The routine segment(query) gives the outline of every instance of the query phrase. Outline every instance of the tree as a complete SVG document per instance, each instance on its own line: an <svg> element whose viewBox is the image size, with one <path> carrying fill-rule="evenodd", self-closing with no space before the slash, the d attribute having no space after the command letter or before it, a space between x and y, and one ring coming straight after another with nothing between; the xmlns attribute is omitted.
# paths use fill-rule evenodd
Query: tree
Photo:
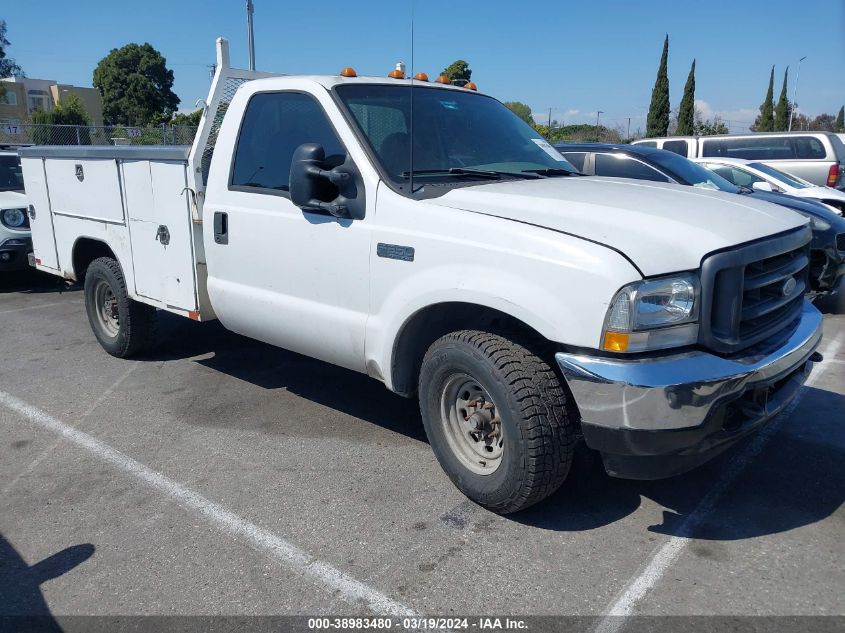
<svg viewBox="0 0 845 633"><path fill-rule="evenodd" d="M679 107L678 122L676 134L681 135L690 135L694 133L695 123L695 107L694 103L695 83L695 67L696 63L694 59L685 85L682 99Z"/></svg>
<svg viewBox="0 0 845 633"><path fill-rule="evenodd" d="M773 97L773 89L774 67L773 65L770 75L770 79L765 100L760 107L760 114L755 121L752 130L759 132L769 132L774 131L774 119L773 112L774 108Z"/></svg>
<svg viewBox="0 0 845 633"><path fill-rule="evenodd" d="M178 126L183 126L198 127L204 110L200 108L188 114L182 113L176 113L171 121L171 125Z"/></svg>
<svg viewBox="0 0 845 633"><path fill-rule="evenodd" d="M835 131L836 116L824 113L817 116L809 122L809 129L816 131L824 131L831 132Z"/></svg>
<svg viewBox="0 0 845 633"><path fill-rule="evenodd" d="M784 74L784 78L782 88L774 113L774 131L787 131L789 122L790 105L787 98L788 66Z"/></svg>
<svg viewBox="0 0 845 633"><path fill-rule="evenodd" d="M173 93L172 88L174 78L172 70L167 69L165 58L148 43L141 45L130 43L119 49L114 49L100 61L93 74L93 83L103 97L103 114L107 124L146 125L158 114L163 115L169 120L181 100Z"/></svg>
<svg viewBox="0 0 845 633"><path fill-rule="evenodd" d="M530 125L534 125L534 120L532 116L531 108L526 104L519 102L504 102L504 105L512 111L523 120Z"/></svg>
<svg viewBox="0 0 845 633"><path fill-rule="evenodd" d="M835 131L840 133L845 132L845 106L842 106L839 111L835 121L834 130Z"/></svg>
<svg viewBox="0 0 845 633"><path fill-rule="evenodd" d="M469 82L471 77L472 71L469 67L469 64L463 60L456 60L443 70L442 74L447 76L453 84L462 86Z"/></svg>
<svg viewBox="0 0 845 633"><path fill-rule="evenodd" d="M6 37L7 27L5 20L0 20L0 78L5 78L14 76L19 77L25 76L24 72L14 59L7 57L6 50L11 44ZM0 81L0 99L6 94L6 87Z"/></svg>
<svg viewBox="0 0 845 633"><path fill-rule="evenodd" d="M89 129L85 127L79 129L54 127L58 126L88 126L91 120L80 99L75 95L69 95L51 111L36 110L32 115L32 123L42 125L33 131L33 141L37 144L65 145L70 144L91 145Z"/></svg>
<svg viewBox="0 0 845 633"><path fill-rule="evenodd" d="M697 120L694 127L694 134L704 136L724 134L728 134L730 131L726 124L717 117L711 122L710 120Z"/></svg>
<svg viewBox="0 0 845 633"><path fill-rule="evenodd" d="M665 136L668 130L670 117L669 85L667 68L668 60L668 48L669 42L667 33L664 42L663 49L647 117L647 125L646 136L651 137L658 137Z"/></svg>

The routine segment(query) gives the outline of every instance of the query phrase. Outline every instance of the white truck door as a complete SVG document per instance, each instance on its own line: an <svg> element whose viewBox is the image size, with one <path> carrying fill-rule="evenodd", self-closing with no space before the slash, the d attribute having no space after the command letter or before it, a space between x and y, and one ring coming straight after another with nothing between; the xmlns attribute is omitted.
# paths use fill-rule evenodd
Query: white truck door
<svg viewBox="0 0 845 633"><path fill-rule="evenodd" d="M137 295L163 302L168 306L190 311L197 310L195 275L192 242L190 209L184 190L186 186L186 163L177 161L127 160L122 162L122 176L131 238L135 288Z"/></svg>
<svg viewBox="0 0 845 633"><path fill-rule="evenodd" d="M359 371L365 371L364 336L369 304L369 260L372 220L352 220L305 212L291 203L288 192L289 170L294 149L307 141L322 144L328 161L342 162L346 152L320 103L311 95L301 92L281 92L257 93L249 99L235 144L218 140L217 153L225 147L236 147L233 161L216 153L211 168L203 214L203 231L208 270L208 292L217 317L229 329L266 342Z"/></svg>

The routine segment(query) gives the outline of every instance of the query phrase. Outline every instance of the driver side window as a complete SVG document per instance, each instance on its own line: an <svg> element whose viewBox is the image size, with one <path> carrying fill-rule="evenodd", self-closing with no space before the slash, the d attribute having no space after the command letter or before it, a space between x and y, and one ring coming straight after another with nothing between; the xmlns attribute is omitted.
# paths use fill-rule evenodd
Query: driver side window
<svg viewBox="0 0 845 633"><path fill-rule="evenodd" d="M763 179L743 170L730 166L717 165L707 166L713 171L735 185L745 187L751 188L755 182L763 182Z"/></svg>
<svg viewBox="0 0 845 633"><path fill-rule="evenodd" d="M238 137L230 183L231 188L253 191L259 189L289 192L289 174L294 151L303 143L318 143L324 146L327 166L336 166L344 161L346 153L320 104L310 95L293 92L258 93L249 100Z"/></svg>

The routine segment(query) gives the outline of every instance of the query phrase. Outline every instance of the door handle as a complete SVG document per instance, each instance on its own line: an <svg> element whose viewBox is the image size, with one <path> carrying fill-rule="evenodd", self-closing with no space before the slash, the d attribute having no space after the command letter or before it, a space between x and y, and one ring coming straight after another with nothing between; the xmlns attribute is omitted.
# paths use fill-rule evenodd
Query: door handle
<svg viewBox="0 0 845 633"><path fill-rule="evenodd" d="M228 244L228 214L224 212L214 212L214 239L217 244Z"/></svg>

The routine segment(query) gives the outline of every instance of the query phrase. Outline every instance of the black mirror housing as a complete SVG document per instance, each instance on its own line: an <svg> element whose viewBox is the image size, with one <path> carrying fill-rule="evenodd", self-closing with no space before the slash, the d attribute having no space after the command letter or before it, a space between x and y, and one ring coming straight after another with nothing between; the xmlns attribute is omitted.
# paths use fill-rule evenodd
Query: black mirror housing
<svg viewBox="0 0 845 633"><path fill-rule="evenodd" d="M325 169L325 151L321 144L313 143L306 143L299 146L294 152L291 164L289 186L290 200L304 211L320 213L327 213L340 218L363 219L365 212L363 188L359 186L360 176L348 156L342 165L329 169Z"/></svg>

